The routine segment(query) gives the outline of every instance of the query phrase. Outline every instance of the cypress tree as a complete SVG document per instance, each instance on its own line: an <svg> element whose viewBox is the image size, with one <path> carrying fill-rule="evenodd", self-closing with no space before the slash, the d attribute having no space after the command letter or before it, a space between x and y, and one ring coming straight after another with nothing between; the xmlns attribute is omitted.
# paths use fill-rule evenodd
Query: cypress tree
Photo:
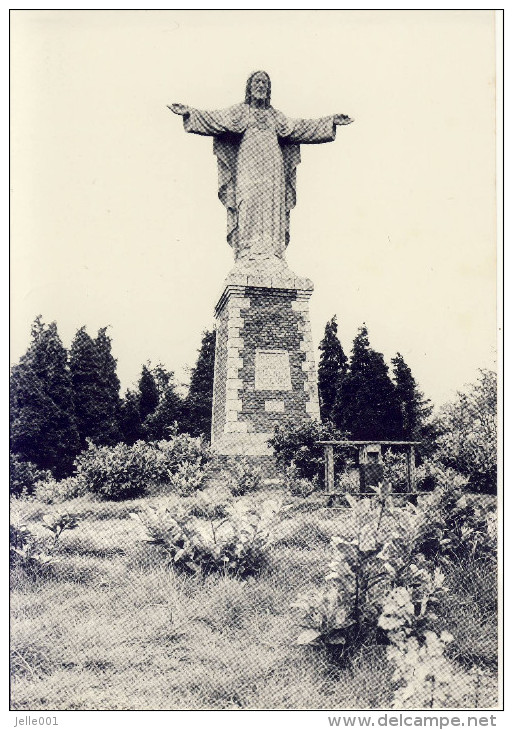
<svg viewBox="0 0 513 730"><path fill-rule="evenodd" d="M434 439L435 435L434 425L428 422L432 412L433 408L430 402L419 389L410 369L401 354L397 353L392 360L396 394L399 404L401 417L400 424L400 438L407 440L419 440ZM420 450L425 451L426 447Z"/></svg>
<svg viewBox="0 0 513 730"><path fill-rule="evenodd" d="M138 389L139 411L140 412L141 422L144 422L148 416L154 412L159 402L159 390L153 374L147 365L143 365L140 380L139 378Z"/></svg>
<svg viewBox="0 0 513 730"><path fill-rule="evenodd" d="M180 397L176 391L171 374L169 373L168 382L155 410L147 416L143 424L143 430L148 440L166 440L170 438L170 435L175 423L180 424L182 420L183 403Z"/></svg>
<svg viewBox="0 0 513 730"><path fill-rule="evenodd" d="M79 441L67 354L58 334L56 322L45 326L40 315L32 325L31 342L27 351L20 359L19 363L12 368L10 388L10 414L11 450L23 460L32 462L42 469L50 469L58 479L71 473L74 459L79 450Z"/></svg>
<svg viewBox="0 0 513 730"><path fill-rule="evenodd" d="M377 440L398 438L400 431L400 409L394 385L390 379L383 355L373 350L370 346L367 328L364 324L360 329L353 343L349 372L345 380L343 415L343 426L348 429L355 440ZM342 410L337 399L337 410Z"/></svg>
<svg viewBox="0 0 513 730"><path fill-rule="evenodd" d="M120 414L120 427L123 440L126 444L131 445L144 438L144 433L142 428L142 424L139 407L139 397L137 393L128 389L121 403Z"/></svg>
<svg viewBox="0 0 513 730"><path fill-rule="evenodd" d="M210 440L212 412L216 331L204 331L196 364L192 371L189 390L184 403L184 426L189 433L194 436L203 435L206 439Z"/></svg>
<svg viewBox="0 0 513 730"><path fill-rule="evenodd" d="M99 395L101 391L100 366L97 350L94 342L83 325L77 332L72 342L70 350L70 366L73 388L73 394L82 449L86 448L86 439L90 438L95 444L102 444L102 426L101 421L103 414L103 409L99 402Z"/></svg>
<svg viewBox="0 0 513 730"><path fill-rule="evenodd" d="M111 339L106 333L106 327L100 329L94 343L97 351L100 388L98 395L103 412L102 429L102 443L106 445L113 445L122 439L120 423L121 410L120 387L120 382L116 372L117 362L111 351Z"/></svg>
<svg viewBox="0 0 513 730"><path fill-rule="evenodd" d="M326 325L324 336L319 346L321 354L318 371L318 383L321 421L336 421L335 409L338 393L339 395L339 407L343 407L341 392L348 368L348 361L337 334L338 328L335 315ZM338 420L342 420L341 415Z"/></svg>

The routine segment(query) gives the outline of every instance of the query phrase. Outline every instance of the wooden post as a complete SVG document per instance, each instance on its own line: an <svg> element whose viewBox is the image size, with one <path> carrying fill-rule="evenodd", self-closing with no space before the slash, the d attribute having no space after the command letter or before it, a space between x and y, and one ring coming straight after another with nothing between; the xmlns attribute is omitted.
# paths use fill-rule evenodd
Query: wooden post
<svg viewBox="0 0 513 730"><path fill-rule="evenodd" d="M334 451L332 445L326 445L325 448L325 480L327 491L331 493L335 492L334 467Z"/></svg>
<svg viewBox="0 0 513 730"><path fill-rule="evenodd" d="M408 485L408 490L410 493L416 491L416 480L415 453L415 449L414 445L410 445L407 458Z"/></svg>

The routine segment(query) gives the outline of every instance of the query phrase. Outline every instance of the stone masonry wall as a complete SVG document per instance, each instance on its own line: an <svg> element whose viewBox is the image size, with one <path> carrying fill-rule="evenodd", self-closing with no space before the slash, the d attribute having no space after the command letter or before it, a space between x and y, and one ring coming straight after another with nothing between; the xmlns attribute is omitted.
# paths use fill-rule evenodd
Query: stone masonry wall
<svg viewBox="0 0 513 730"><path fill-rule="evenodd" d="M320 418L315 367L307 301L312 291L255 286L232 286L226 289L217 307L217 332L213 411L212 442L218 453L233 454L269 454L267 439L272 435L275 425L285 418ZM269 390L262 390L267 384L257 383L255 375L257 357L265 357L273 353L282 358L282 370L286 373L284 384L270 386ZM288 367L283 364L287 360L290 366L290 378Z"/></svg>
<svg viewBox="0 0 513 730"><path fill-rule="evenodd" d="M307 395L304 389L306 375L302 367L305 360L305 354L300 348L302 337L299 327L302 316L292 306L297 300L297 292L252 288L247 287L245 294L250 306L240 312L245 324L241 330L243 367L240 376L244 384L242 392L242 407L238 419L248 424L248 432L273 432L275 425L288 416L305 417ZM289 352L291 391L255 390L255 357L257 349L268 350L285 350ZM266 403L283 404L283 411L266 410Z"/></svg>

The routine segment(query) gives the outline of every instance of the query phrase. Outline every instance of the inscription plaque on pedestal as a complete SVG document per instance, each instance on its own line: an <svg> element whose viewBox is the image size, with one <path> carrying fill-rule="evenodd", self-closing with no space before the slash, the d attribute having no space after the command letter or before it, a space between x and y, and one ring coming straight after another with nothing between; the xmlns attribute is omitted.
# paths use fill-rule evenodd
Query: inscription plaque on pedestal
<svg viewBox="0 0 513 730"><path fill-rule="evenodd" d="M255 357L255 390L283 391L292 389L289 355L288 351L284 350L256 350Z"/></svg>

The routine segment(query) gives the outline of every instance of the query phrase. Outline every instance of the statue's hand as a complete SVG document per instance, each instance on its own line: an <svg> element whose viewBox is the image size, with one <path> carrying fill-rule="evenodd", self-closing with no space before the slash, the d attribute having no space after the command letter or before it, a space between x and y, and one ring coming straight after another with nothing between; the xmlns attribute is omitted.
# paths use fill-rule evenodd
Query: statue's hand
<svg viewBox="0 0 513 730"><path fill-rule="evenodd" d="M182 116L184 116L189 113L189 107L185 105L179 103L175 103L171 105L167 105L170 110L176 114Z"/></svg>
<svg viewBox="0 0 513 730"><path fill-rule="evenodd" d="M337 114L335 115L334 116L334 124L337 125L347 125L353 122L354 120L348 116L343 114Z"/></svg>

